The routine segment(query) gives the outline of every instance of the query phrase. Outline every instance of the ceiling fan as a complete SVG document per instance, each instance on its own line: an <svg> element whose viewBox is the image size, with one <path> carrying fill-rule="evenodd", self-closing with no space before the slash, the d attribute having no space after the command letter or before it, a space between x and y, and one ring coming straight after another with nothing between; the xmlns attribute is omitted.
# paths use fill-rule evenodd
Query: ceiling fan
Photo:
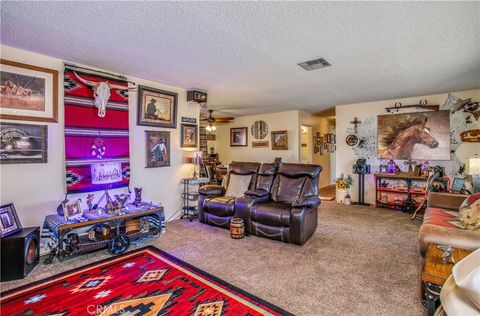
<svg viewBox="0 0 480 316"><path fill-rule="evenodd" d="M214 111L215 110L208 110L209 114L207 117L201 117L200 121L206 125L206 129L208 132L212 132L216 130L216 126L214 125L221 124L227 124L233 121L235 117L220 117L216 118L212 115Z"/></svg>

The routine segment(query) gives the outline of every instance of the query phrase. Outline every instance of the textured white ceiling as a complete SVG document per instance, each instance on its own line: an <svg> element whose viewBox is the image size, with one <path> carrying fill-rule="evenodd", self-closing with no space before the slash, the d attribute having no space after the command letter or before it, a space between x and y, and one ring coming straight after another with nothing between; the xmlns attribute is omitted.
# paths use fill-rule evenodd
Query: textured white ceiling
<svg viewBox="0 0 480 316"><path fill-rule="evenodd" d="M295 109L301 109L316 113L335 105L453 91L480 87L480 2L357 2L353 3L339 2L11 2L1 1L1 43L72 61L187 88L201 88L209 91L209 107L240 115ZM328 68L308 72L299 67L297 63L320 57L326 58L333 66Z"/></svg>

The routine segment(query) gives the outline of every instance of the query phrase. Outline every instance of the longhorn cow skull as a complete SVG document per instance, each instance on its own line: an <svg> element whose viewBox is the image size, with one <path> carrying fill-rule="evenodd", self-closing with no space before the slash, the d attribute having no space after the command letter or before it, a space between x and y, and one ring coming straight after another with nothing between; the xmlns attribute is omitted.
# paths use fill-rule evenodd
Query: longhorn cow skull
<svg viewBox="0 0 480 316"><path fill-rule="evenodd" d="M110 89L124 90L128 90L129 88L121 85L111 84L107 81L103 82L96 82L88 80L82 78L74 72L75 76L84 84L91 87L93 89L93 93L95 98L95 105L98 109L98 117L105 117L106 113L106 106L111 94Z"/></svg>

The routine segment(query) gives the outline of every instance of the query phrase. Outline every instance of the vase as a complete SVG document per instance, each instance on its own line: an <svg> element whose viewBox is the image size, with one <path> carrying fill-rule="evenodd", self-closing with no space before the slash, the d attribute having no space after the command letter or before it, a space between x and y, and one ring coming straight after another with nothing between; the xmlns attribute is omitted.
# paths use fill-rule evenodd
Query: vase
<svg viewBox="0 0 480 316"><path fill-rule="evenodd" d="M346 189L337 189L336 192L336 199L337 203L344 203L346 197L348 193L348 190Z"/></svg>

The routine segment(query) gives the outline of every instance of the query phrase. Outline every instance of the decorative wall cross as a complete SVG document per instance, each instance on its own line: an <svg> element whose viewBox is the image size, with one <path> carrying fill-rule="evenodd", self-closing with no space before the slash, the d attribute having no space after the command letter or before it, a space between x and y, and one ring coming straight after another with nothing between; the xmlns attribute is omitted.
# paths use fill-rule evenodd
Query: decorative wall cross
<svg viewBox="0 0 480 316"><path fill-rule="evenodd" d="M356 135L357 131L357 125L358 125L362 122L358 120L356 116L353 121L349 122L352 124L354 124L354 132Z"/></svg>
<svg viewBox="0 0 480 316"><path fill-rule="evenodd" d="M408 165L408 173L413 174L413 165L415 165L418 163L415 161L410 160L412 159L408 159L408 161L405 161L404 164L407 165Z"/></svg>

